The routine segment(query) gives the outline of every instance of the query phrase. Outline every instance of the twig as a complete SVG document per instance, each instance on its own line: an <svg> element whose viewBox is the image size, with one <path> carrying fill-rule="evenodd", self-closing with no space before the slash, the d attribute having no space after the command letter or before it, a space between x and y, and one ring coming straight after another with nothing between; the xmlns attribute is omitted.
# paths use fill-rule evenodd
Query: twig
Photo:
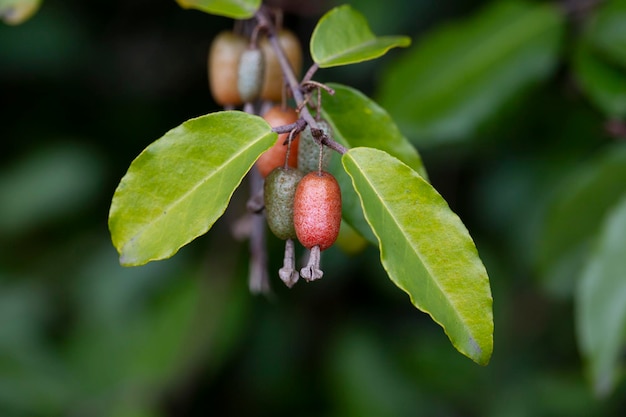
<svg viewBox="0 0 626 417"><path fill-rule="evenodd" d="M277 37L275 28L266 13L263 7L256 12L255 16L259 23L265 27L268 33L268 39L276 53L284 77L298 107L301 107L300 116L311 128L318 128L317 122L313 117L306 106L301 104L306 101L298 80L297 80L284 51ZM347 148L331 139L327 138L322 144L342 154L347 153Z"/></svg>

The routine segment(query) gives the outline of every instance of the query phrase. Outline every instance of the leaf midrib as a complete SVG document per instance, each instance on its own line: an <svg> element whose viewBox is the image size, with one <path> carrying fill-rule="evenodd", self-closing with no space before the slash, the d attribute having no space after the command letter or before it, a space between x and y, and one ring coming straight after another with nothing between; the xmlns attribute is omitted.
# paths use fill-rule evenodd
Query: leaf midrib
<svg viewBox="0 0 626 417"><path fill-rule="evenodd" d="M437 280L433 278L433 273L431 268L423 259L419 252L418 252L410 245L408 245L416 255L428 273L431 281L435 283L436 287L443 296L448 305L463 325L467 333L473 335L469 328L457 309L456 309L443 289ZM381 204L386 210L395 225L397 230L399 230L401 235L405 237L405 241L409 241L406 234L399 225L396 217L392 216L390 211L379 194L364 174L362 177L377 197ZM354 158L351 158L362 173L363 169L356 162ZM428 312L431 317L443 326L443 323L441 323L433 316L431 312ZM375 230L372 226L372 230L376 235L380 243L380 238ZM364 214L369 223L368 215L364 209ZM408 293L408 291L404 288L402 289ZM381 254L383 249L381 244ZM413 298L411 294L408 295ZM359 195L361 197L360 192Z"/></svg>
<svg viewBox="0 0 626 417"><path fill-rule="evenodd" d="M366 42L362 42L357 46L345 49L338 53L331 55L327 55L326 59L317 63L321 66L331 63L337 59L342 57L359 51L380 43L382 46L386 43L383 41L389 41L389 45L380 48L386 48L387 50L391 48L395 42L390 42L395 39L399 41L404 38L401 36L385 36L383 37L374 37ZM367 58L362 59L367 61Z"/></svg>
<svg viewBox="0 0 626 417"><path fill-rule="evenodd" d="M255 145L270 132L257 137L256 140L248 142L248 146L240 148L240 151L235 153L231 153L231 156L219 165L219 169L213 170L211 175L206 176L195 184L186 192L159 211L161 213L153 218L153 220L142 224L132 236L128 240L128 244L135 242L137 238L145 233L145 231L165 217L171 215L171 210L187 199L190 195L212 178L216 176L220 172L235 159L247 151Z"/></svg>

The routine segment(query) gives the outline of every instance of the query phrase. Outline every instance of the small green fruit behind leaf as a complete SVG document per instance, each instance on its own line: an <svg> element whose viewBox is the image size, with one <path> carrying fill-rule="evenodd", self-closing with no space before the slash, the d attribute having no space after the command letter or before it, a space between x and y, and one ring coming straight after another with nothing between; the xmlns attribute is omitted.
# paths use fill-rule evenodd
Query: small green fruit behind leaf
<svg viewBox="0 0 626 417"><path fill-rule="evenodd" d="M245 37L233 33L229 31L225 31L218 34L214 39L209 50L208 61L208 69L209 85L211 93L216 103L223 106L236 106L243 103L238 90L238 72L240 59L243 53L246 49L247 41Z"/></svg>
<svg viewBox="0 0 626 417"><path fill-rule="evenodd" d="M270 229L274 235L283 240L290 239L294 239L296 236L293 219L294 215L294 199L298 183L305 175L300 171L295 169L287 169L280 167L275 169L266 177L264 185L264 196L267 222Z"/></svg>
<svg viewBox="0 0 626 417"><path fill-rule="evenodd" d="M305 173L319 170L320 148L319 144L314 139L310 126L307 126L301 134L298 151L298 169ZM325 149L322 156L322 161L321 170L327 170L332 154L331 150ZM321 120L317 122L318 126L324 133L326 135L332 138L332 129L327 121Z"/></svg>
<svg viewBox="0 0 626 417"><path fill-rule="evenodd" d="M342 220L340 231L336 242L337 246L345 253L348 255L355 255L362 252L368 245L369 242L360 234L346 222Z"/></svg>
<svg viewBox="0 0 626 417"><path fill-rule="evenodd" d="M294 200L294 225L297 237L301 244L309 249L319 245L321 251L329 248L336 240L339 233L341 221L341 193L339 185L333 175L327 172L319 172L315 171L305 175L298 185Z"/></svg>
<svg viewBox="0 0 626 417"><path fill-rule="evenodd" d="M247 48L242 54L239 61L238 72L238 91L241 98L244 102L251 102L257 99L262 89L265 66L265 62L264 55L261 49L255 48Z"/></svg>

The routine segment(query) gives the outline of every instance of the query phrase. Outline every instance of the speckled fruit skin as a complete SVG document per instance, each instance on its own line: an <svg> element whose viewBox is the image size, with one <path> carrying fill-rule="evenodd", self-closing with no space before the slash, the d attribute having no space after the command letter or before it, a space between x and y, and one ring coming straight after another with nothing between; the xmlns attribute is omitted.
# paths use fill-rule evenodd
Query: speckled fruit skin
<svg viewBox="0 0 626 417"><path fill-rule="evenodd" d="M266 64L263 88L261 94L261 99L277 102L282 100L282 91L284 83L282 73L278 59L268 39L265 37L260 41L260 46L264 53L266 60ZM279 42L287 57L297 78L299 77L302 69L302 48L298 39L293 32L286 29L282 29L277 34Z"/></svg>
<svg viewBox="0 0 626 417"><path fill-rule="evenodd" d="M278 139L274 145L260 156L256 163L257 168L263 178L267 177L271 171L278 167L283 167L285 163L285 159L287 150L287 146L282 144L288 139L288 133L278 135ZM295 123L298 118L297 112L291 108L282 109L281 106L274 106L262 117L273 127ZM299 133L291 143L291 148L289 156L288 167L297 168L298 149L299 139Z"/></svg>
<svg viewBox="0 0 626 417"><path fill-rule="evenodd" d="M252 102L258 98L262 88L263 84L265 65L264 55L261 49L255 48L247 48L242 54L239 61L237 85L239 94L243 102Z"/></svg>
<svg viewBox="0 0 626 417"><path fill-rule="evenodd" d="M308 125L301 134L298 151L298 167L302 172L307 173L314 171L319 170L319 155L320 147L314 139L310 128ZM323 130L326 135L332 138L332 129L326 120L321 120L317 122L319 128ZM321 170L325 170L328 167L332 153L329 149L325 149L323 154Z"/></svg>
<svg viewBox="0 0 626 417"><path fill-rule="evenodd" d="M296 236L293 219L294 215L294 198L298 183L305 176L301 171L294 169L285 169L281 167L275 169L266 177L264 185L264 196L267 224L274 235L283 240L296 238Z"/></svg>
<svg viewBox="0 0 626 417"><path fill-rule="evenodd" d="M214 39L211 45L208 56L208 69L209 85L211 93L216 103L223 106L236 106L243 103L238 91L238 74L239 62L241 55L246 49L248 42L245 37L233 33L228 31L225 31L218 34Z"/></svg>
<svg viewBox="0 0 626 417"><path fill-rule="evenodd" d="M301 244L309 249L317 245L323 251L331 246L336 240L339 233L341 221L341 195L340 188L335 178L330 173L314 171L305 175L298 185L294 199L294 225L297 237Z"/></svg>

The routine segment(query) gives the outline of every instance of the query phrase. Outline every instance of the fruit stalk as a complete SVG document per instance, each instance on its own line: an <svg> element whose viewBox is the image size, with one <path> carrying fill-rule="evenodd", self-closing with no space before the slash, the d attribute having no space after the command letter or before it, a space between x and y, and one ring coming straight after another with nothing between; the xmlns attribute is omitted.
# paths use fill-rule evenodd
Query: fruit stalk
<svg viewBox="0 0 626 417"><path fill-rule="evenodd" d="M279 276L282 281L290 288L298 282L299 276L298 272L295 267L295 256L294 243L292 239L287 239L285 242L285 252L284 256L283 267L279 269Z"/></svg>
<svg viewBox="0 0 626 417"><path fill-rule="evenodd" d="M262 7L256 12L255 16L259 23L267 28L268 35L268 39L275 51L281 67L284 76L300 111L300 117L304 119L311 128L319 129L316 121L304 104L304 96L300 87L300 83L296 78L294 73L276 35L276 30L268 17ZM329 138L324 138L323 144L343 155L348 150L342 145Z"/></svg>

